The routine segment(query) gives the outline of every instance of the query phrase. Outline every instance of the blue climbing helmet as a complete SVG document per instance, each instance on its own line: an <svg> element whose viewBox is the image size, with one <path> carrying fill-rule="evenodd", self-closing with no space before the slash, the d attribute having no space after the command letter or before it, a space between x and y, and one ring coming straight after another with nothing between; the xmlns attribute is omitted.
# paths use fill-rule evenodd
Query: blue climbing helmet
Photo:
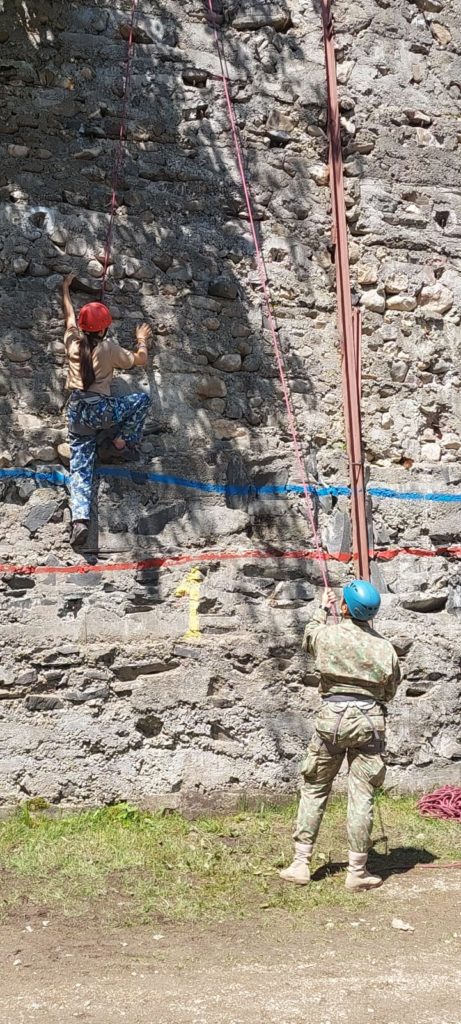
<svg viewBox="0 0 461 1024"><path fill-rule="evenodd" d="M380 595L375 586L366 580L358 579L347 585L343 591L343 598L350 614L353 619L361 621L369 621L376 615L380 607L381 601Z"/></svg>

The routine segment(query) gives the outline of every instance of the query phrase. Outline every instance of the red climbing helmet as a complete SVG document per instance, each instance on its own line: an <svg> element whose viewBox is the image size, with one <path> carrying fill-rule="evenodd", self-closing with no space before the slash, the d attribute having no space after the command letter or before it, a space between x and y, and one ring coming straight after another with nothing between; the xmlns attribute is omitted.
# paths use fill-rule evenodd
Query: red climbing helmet
<svg viewBox="0 0 461 1024"><path fill-rule="evenodd" d="M98 333L107 329L112 324L112 317L108 308L103 304L99 302L90 302L82 307L79 316L78 324L81 330L87 333Z"/></svg>

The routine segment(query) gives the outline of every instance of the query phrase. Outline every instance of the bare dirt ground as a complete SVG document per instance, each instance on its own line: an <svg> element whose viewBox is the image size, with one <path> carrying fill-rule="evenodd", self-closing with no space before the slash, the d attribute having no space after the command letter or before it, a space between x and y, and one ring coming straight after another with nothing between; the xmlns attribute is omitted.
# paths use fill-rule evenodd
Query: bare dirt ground
<svg viewBox="0 0 461 1024"><path fill-rule="evenodd" d="M0 929L2 948L0 971L0 1017L2 1024L71 1024L74 1020L91 1024L255 1024L401 1024L404 1020L425 1024L461 1024L461 870L419 869L389 878L380 891L358 898L355 909L333 908L311 912L308 919L268 910L249 921L196 926L149 926L108 929L90 915L73 919L53 917L27 906ZM410 924L415 931L395 930L391 922L395 916Z"/></svg>

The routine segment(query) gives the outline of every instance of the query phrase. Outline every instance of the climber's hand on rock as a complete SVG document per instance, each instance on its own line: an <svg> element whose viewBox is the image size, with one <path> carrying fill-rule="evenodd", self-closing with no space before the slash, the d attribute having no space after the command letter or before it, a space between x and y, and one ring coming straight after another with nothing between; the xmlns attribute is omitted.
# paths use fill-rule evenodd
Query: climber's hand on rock
<svg viewBox="0 0 461 1024"><path fill-rule="evenodd" d="M149 347L152 339L152 329L147 323L143 323L136 328L136 341L138 345L144 346L147 348Z"/></svg>
<svg viewBox="0 0 461 1024"><path fill-rule="evenodd" d="M148 357L148 348L152 338L152 330L147 323L143 323L136 328L136 337L137 349L134 355L134 365L144 367L147 365Z"/></svg>
<svg viewBox="0 0 461 1024"><path fill-rule="evenodd" d="M65 277L63 281L63 287L69 289L76 276L74 272L70 273L66 276Z"/></svg>

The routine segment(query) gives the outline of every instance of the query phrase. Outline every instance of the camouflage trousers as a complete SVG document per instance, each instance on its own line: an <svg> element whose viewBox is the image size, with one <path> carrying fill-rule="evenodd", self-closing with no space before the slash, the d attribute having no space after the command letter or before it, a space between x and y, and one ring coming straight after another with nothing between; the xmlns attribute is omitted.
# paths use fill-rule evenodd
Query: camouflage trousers
<svg viewBox="0 0 461 1024"><path fill-rule="evenodd" d="M90 519L92 490L98 435L100 431L116 427L118 437L133 443L140 441L147 412L150 402L149 396L144 393L134 393L117 397L91 396L91 398L79 398L80 392L72 392L67 412L70 449L70 472L71 476L70 489L72 520L86 520Z"/></svg>
<svg viewBox="0 0 461 1024"><path fill-rule="evenodd" d="M313 843L317 836L333 781L346 755L349 764L347 826L349 850L358 853L367 853L370 846L373 821L373 802L375 789L384 783L385 767L383 759L385 723L382 709L377 704L365 714L357 707L352 705L330 704L325 702L316 719L316 729L301 767L304 783L302 787L294 839L304 843Z"/></svg>

